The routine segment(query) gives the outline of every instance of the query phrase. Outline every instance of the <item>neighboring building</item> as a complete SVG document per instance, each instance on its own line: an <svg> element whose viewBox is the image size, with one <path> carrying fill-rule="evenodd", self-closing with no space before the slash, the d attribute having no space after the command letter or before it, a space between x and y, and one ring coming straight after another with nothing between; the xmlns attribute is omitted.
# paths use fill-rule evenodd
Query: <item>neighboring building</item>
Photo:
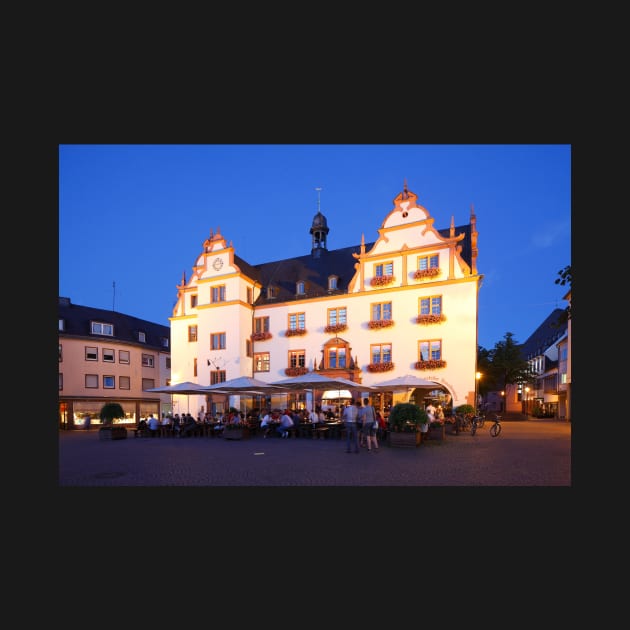
<svg viewBox="0 0 630 630"><path fill-rule="evenodd" d="M91 416L91 426L100 424L99 410L107 402L119 402L127 414L124 423L133 424L150 414L170 413L170 396L147 393L143 390L170 384L170 327L111 311L72 304L69 298L59 297L58 305L59 327L59 422L61 428L82 428L87 414Z"/></svg>
<svg viewBox="0 0 630 630"><path fill-rule="evenodd" d="M560 417L560 386L562 370L566 370L568 365L565 353L571 345L568 335L568 325L564 320L565 310L556 308L520 347L522 357L528 362L535 377L534 385L528 386L520 384L506 385L506 411L546 417Z"/></svg>
<svg viewBox="0 0 630 630"><path fill-rule="evenodd" d="M417 195L408 190L406 183L378 229L378 239L366 243L363 234L358 245L328 250L329 222L319 209L305 231L311 234L310 253L294 258L282 258L282 231L265 223L263 214L259 225L250 226L252 239L257 239L271 261L253 266L242 259L218 229L204 241L188 282L184 273L171 319L173 383L189 381L206 386L245 375L271 383L315 369L326 376L341 377L358 383L353 395L362 394L361 387L411 373L437 384L430 396L447 405L472 404L475 390L478 296L483 276L477 272L477 242L476 217L471 207L470 223L456 227L452 217L449 228L437 230L427 209L417 204ZM316 392L314 401L308 395L292 394L271 398L254 398L250 404L255 407L264 405L310 407L321 399L322 392ZM190 406L197 405L198 410L223 411L228 404L243 404L240 398L214 393L209 397L190 396ZM375 403L385 408L391 403L409 399L413 392L373 396Z"/></svg>
<svg viewBox="0 0 630 630"><path fill-rule="evenodd" d="M571 320L570 315L567 324L567 336L562 339L558 344L558 351L559 361L558 370L559 374L558 397L558 418L569 421L571 420ZM571 302L571 290L562 298L568 301L569 305L569 313Z"/></svg>

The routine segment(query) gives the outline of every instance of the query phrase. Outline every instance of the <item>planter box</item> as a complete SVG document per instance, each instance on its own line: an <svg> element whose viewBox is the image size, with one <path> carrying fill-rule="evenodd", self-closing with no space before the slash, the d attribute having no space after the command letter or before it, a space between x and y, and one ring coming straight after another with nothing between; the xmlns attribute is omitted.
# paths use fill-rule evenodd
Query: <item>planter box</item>
<svg viewBox="0 0 630 630"><path fill-rule="evenodd" d="M249 429L231 429L233 430L223 429L223 435L224 439L233 440L238 440L245 439L249 438Z"/></svg>
<svg viewBox="0 0 630 630"><path fill-rule="evenodd" d="M414 448L420 445L421 441L421 432L396 432L390 431L388 434L388 442L390 447Z"/></svg>
<svg viewBox="0 0 630 630"><path fill-rule="evenodd" d="M432 440L436 440L441 441L445 439L445 425L434 427L429 427L428 431L426 435L426 439Z"/></svg>
<svg viewBox="0 0 630 630"><path fill-rule="evenodd" d="M127 439L127 428L119 426L113 427L107 426L99 428L99 439L104 440Z"/></svg>

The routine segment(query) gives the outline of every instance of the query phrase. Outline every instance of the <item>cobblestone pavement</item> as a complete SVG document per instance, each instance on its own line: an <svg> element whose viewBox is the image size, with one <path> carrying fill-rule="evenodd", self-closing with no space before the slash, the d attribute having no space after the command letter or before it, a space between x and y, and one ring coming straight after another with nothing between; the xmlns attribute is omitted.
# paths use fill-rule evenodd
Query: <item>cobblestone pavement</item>
<svg viewBox="0 0 630 630"><path fill-rule="evenodd" d="M489 435L489 422L472 437L468 432L447 436L444 442L428 442L415 449L392 448L382 443L378 454L368 454L364 448L357 454L345 452L345 439L288 439L255 437L239 441L207 437L181 438L135 438L130 430L127 440L99 440L98 431L59 431L58 485L62 487L93 486L478 486L572 486L571 423L554 420L528 420L524 421L504 421L501 435L495 439Z"/></svg>

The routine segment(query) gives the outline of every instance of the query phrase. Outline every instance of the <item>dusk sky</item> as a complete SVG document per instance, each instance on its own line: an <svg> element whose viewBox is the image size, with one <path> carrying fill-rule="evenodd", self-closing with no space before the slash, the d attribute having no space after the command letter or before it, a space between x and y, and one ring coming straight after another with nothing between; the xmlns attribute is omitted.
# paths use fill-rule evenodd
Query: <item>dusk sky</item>
<svg viewBox="0 0 630 630"><path fill-rule="evenodd" d="M479 344L489 350L510 331L518 344L524 342L554 309L568 306L563 297L570 287L554 284L560 270L571 263L571 145L298 145L59 145L59 294L79 305L113 310L168 326L183 273L188 280L205 239L218 228L237 255L253 265L311 253L310 226L319 206L328 223L327 249L332 250L375 240L405 182L434 220L436 229L469 223L472 205L478 220L478 271L484 275L479 296Z"/></svg>

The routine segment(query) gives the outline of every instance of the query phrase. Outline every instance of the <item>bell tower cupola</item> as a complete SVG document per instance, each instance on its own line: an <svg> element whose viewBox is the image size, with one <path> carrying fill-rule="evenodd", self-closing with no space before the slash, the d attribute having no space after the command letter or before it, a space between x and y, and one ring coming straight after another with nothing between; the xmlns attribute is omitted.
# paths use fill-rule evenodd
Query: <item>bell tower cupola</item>
<svg viewBox="0 0 630 630"><path fill-rule="evenodd" d="M315 258L320 257L322 251L327 250L326 239L329 230L325 216L321 213L320 206L320 193L322 189L320 186L315 189L318 193L317 212L313 219L310 233L312 236L312 256Z"/></svg>

